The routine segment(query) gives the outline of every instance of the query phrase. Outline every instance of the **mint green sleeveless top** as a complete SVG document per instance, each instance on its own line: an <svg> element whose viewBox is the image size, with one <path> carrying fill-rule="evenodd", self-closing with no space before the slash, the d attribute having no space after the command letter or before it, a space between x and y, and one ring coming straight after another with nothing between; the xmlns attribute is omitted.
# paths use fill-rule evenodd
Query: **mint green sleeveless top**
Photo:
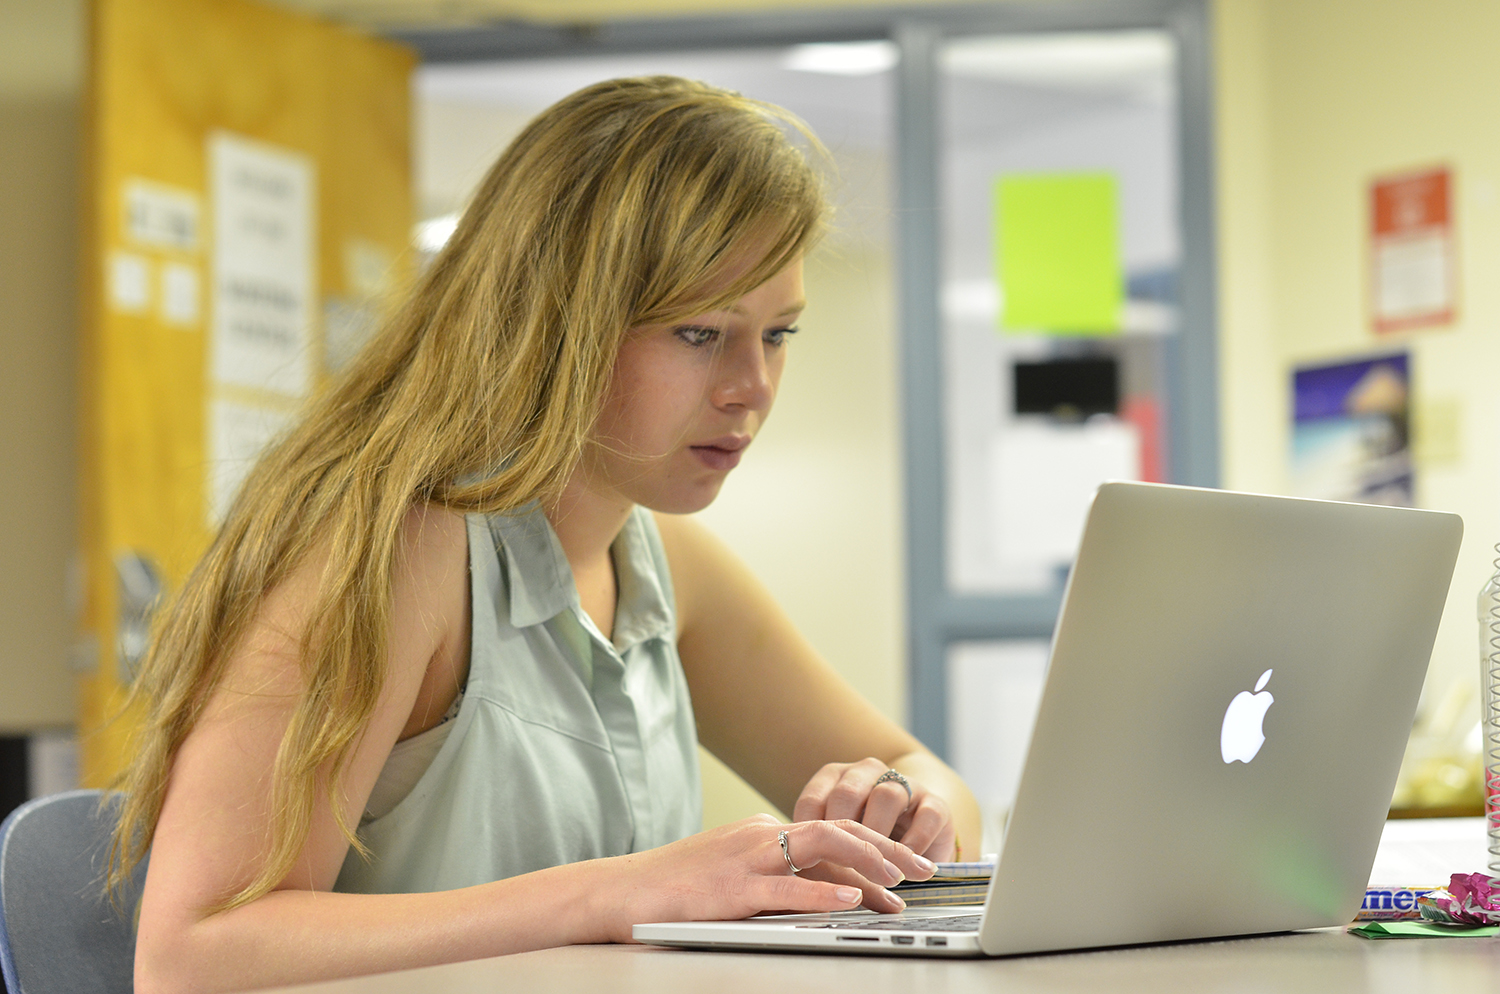
<svg viewBox="0 0 1500 994"><path fill-rule="evenodd" d="M470 666L467 684L451 732L408 795L384 816L362 823L357 833L372 852L368 862L351 849L335 886L338 891L372 893L428 892L478 884L565 863L639 851L674 841L701 829L701 790L694 716L675 641L675 604L668 565L653 518L638 507L611 548L619 588L613 640L606 640L582 610L569 564L546 517L535 507L513 515L467 517L472 603Z"/></svg>

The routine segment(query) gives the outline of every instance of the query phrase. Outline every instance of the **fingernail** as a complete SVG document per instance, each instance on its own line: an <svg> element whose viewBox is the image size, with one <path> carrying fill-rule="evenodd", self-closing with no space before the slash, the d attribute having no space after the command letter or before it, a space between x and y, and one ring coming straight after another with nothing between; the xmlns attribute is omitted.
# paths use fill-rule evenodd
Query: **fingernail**
<svg viewBox="0 0 1500 994"><path fill-rule="evenodd" d="M901 897L888 890L885 892L892 901L898 906L898 910L906 908L906 902Z"/></svg>
<svg viewBox="0 0 1500 994"><path fill-rule="evenodd" d="M857 903L860 899L862 895L860 889L849 887L841 887L836 890L836 897L843 903L850 904Z"/></svg>
<svg viewBox="0 0 1500 994"><path fill-rule="evenodd" d="M930 860L918 854L914 854L913 860L917 867L926 872L930 872L935 871L937 865Z"/></svg>
<svg viewBox="0 0 1500 994"><path fill-rule="evenodd" d="M892 862L886 859L885 864L885 868L892 883L898 883L905 879L904 875L898 867Z"/></svg>

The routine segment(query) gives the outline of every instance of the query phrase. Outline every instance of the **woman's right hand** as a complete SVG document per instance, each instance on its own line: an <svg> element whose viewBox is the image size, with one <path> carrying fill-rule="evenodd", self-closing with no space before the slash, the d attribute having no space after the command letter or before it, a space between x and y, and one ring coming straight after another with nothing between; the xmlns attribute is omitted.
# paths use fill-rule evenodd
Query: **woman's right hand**
<svg viewBox="0 0 1500 994"><path fill-rule="evenodd" d="M873 911L890 912L905 906L888 888L907 878L926 879L936 870L933 863L905 846L852 820L813 821L784 825L769 815L759 815L654 849L616 858L629 880L618 892L626 903L614 917L613 941L629 941L632 924L649 922L740 919L768 911L807 912L846 911L863 905ZM792 875L778 839L781 831L787 832L789 855L800 872Z"/></svg>

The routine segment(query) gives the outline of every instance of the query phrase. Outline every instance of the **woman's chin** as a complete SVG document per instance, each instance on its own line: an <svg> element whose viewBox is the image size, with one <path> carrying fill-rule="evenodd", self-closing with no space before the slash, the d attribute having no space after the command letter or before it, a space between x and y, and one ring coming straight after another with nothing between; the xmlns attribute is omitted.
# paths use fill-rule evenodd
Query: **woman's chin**
<svg viewBox="0 0 1500 994"><path fill-rule="evenodd" d="M658 513L673 514L692 514L703 510L713 503L721 489L724 478L721 474L714 480L689 488L675 488L665 489L649 496L649 499L638 499L636 502Z"/></svg>

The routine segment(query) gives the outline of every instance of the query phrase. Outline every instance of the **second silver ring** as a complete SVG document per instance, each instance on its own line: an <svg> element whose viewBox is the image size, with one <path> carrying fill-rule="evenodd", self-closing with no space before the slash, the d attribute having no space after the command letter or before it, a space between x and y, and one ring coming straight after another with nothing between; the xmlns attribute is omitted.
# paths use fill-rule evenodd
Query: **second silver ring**
<svg viewBox="0 0 1500 994"><path fill-rule="evenodd" d="M912 790L909 782L906 777L894 769L888 769L875 780L875 786L887 782L895 782L900 784L906 791L909 803L912 798Z"/></svg>

